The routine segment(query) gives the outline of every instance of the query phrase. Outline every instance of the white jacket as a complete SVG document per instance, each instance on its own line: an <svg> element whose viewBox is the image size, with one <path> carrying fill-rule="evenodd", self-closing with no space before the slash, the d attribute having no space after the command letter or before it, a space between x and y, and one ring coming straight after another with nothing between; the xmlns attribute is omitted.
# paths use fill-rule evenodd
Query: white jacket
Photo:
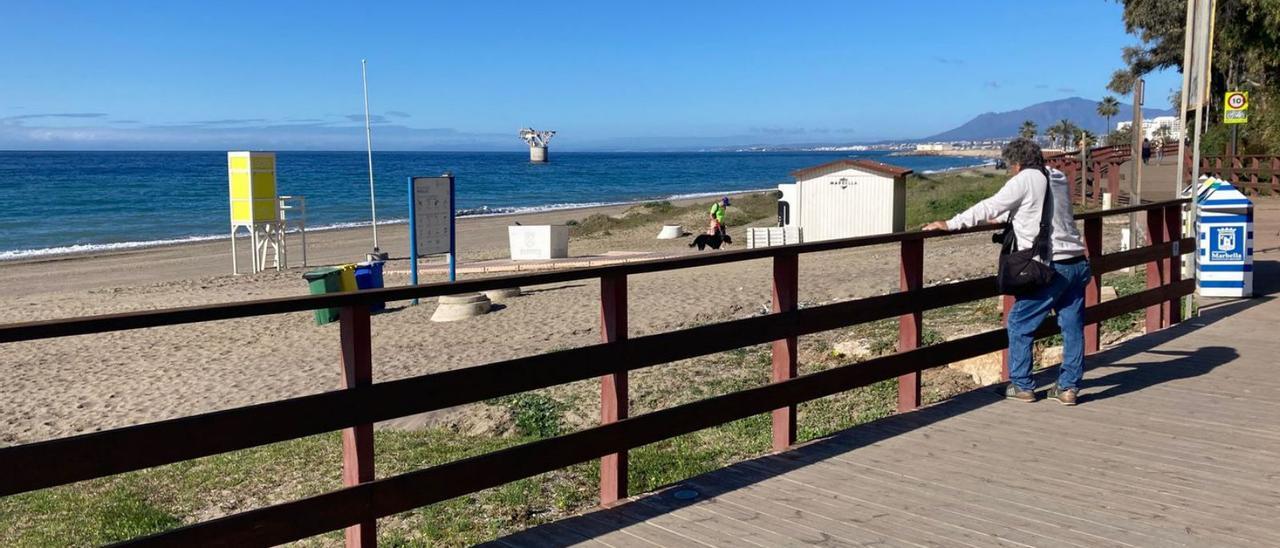
<svg viewBox="0 0 1280 548"><path fill-rule="evenodd" d="M1011 218L1019 249L1029 249L1038 233L1044 200L1046 179L1038 169L1024 169L1009 180L997 193L947 221L948 229L955 230L985 223L989 218L1002 222ZM1085 251L1084 243L1075 225L1068 182L1065 175L1061 171L1050 169L1054 207L1050 239L1052 243L1053 260L1059 261L1084 255Z"/></svg>

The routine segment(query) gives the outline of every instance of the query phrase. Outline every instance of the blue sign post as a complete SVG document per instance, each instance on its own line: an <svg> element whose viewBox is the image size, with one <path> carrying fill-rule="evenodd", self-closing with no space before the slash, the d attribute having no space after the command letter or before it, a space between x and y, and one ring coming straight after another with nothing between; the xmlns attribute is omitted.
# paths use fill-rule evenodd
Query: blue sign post
<svg viewBox="0 0 1280 548"><path fill-rule="evenodd" d="M455 179L450 173L435 177L408 177L411 278L411 285L419 285L418 260L420 256L447 254L448 266L448 281L456 282L455 191ZM415 298L413 305L419 303Z"/></svg>

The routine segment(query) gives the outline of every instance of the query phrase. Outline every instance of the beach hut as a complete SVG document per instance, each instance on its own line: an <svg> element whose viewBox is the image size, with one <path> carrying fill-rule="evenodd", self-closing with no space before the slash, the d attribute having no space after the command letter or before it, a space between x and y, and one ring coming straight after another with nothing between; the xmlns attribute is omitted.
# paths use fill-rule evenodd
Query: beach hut
<svg viewBox="0 0 1280 548"><path fill-rule="evenodd" d="M779 226L784 228L798 228L801 241L810 242L896 232L905 229L906 176L913 172L909 169L864 159L841 159L835 161L794 171L795 183L778 185L782 195L778 205Z"/></svg>

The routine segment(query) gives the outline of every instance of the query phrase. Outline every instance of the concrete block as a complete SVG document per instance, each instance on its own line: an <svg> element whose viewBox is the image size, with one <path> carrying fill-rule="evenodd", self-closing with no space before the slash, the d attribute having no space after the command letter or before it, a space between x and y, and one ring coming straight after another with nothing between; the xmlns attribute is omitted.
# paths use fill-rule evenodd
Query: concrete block
<svg viewBox="0 0 1280 548"><path fill-rule="evenodd" d="M487 297L491 302L498 302L521 296L523 294L520 287L514 287L512 288L496 289L484 291L483 295Z"/></svg>
<svg viewBox="0 0 1280 548"><path fill-rule="evenodd" d="M439 297L439 305L430 320L434 322L446 322L460 320L485 314L491 310L491 300L483 294L474 293L461 295L443 296Z"/></svg>

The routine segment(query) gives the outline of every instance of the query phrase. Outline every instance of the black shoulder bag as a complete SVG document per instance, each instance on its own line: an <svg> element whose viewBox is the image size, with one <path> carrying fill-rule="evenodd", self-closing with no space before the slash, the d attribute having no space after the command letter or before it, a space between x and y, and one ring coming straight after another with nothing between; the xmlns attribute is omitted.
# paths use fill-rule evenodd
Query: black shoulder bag
<svg viewBox="0 0 1280 548"><path fill-rule="evenodd" d="M1012 227L1006 228L999 262L997 280L999 292L1004 295L1024 296L1050 284L1055 274L1052 264L1052 246L1050 235L1052 230L1053 198L1051 183L1047 170L1041 169L1046 178L1046 188L1039 230L1030 249L1018 250L1017 239Z"/></svg>

